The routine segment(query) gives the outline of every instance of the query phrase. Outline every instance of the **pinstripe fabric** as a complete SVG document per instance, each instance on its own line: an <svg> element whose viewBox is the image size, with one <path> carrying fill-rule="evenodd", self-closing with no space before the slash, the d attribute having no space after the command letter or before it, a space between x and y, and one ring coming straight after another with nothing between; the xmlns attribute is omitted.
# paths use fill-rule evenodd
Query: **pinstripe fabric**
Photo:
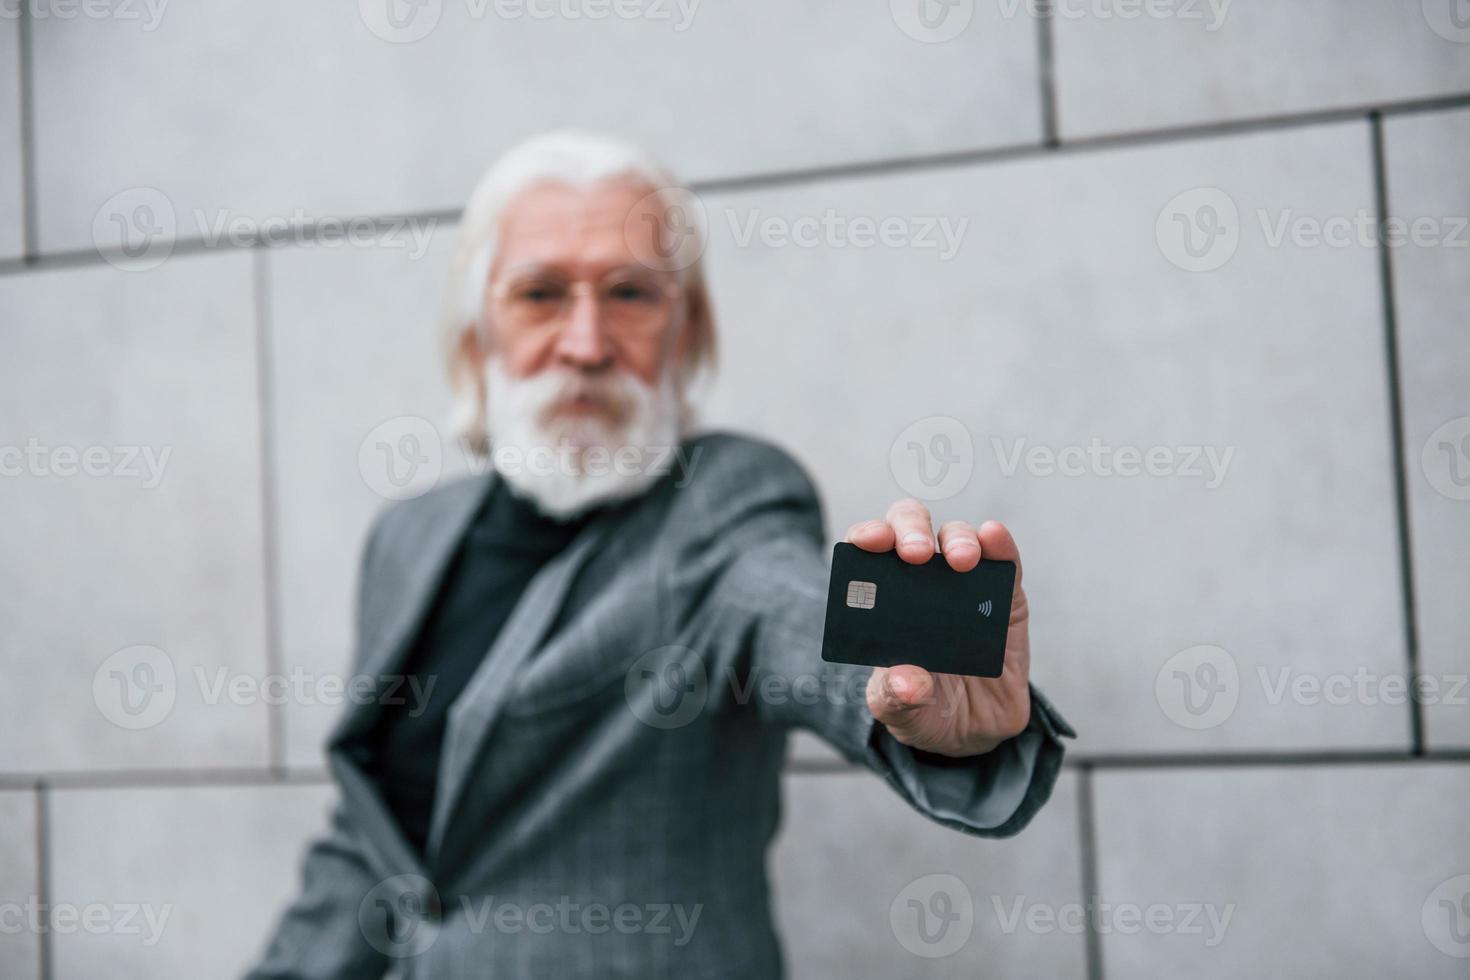
<svg viewBox="0 0 1470 980"><path fill-rule="evenodd" d="M819 657L827 570L818 500L801 467L769 443L714 433L685 443L693 473L682 487L672 474L639 499L603 514L538 574L451 713L429 846L421 858L408 848L353 754L353 739L372 723L374 705L352 707L338 726L328 751L342 798L329 830L305 855L301 892L285 911L252 978L346 978L384 975L444 978L779 977L783 967L770 909L764 857L779 820L779 780L788 730L802 726L822 736L847 758L872 769L921 814L965 833L1001 838L1018 832L1050 795L1070 729L1037 691L1028 731L982 758L944 761L911 753L874 723L862 695L869 668L825 664ZM374 529L364 555L358 614L358 671L390 676L405 654L455 546L490 484L485 477L455 483L389 510Z"/></svg>

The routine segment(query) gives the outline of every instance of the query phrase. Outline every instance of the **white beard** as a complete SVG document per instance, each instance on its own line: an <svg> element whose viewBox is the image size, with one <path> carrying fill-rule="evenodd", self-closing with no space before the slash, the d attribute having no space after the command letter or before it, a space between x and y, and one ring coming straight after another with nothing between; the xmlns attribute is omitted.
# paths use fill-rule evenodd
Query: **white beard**
<svg viewBox="0 0 1470 980"><path fill-rule="evenodd" d="M665 473L683 434L685 413L681 396L667 371L654 389L623 370L592 379L571 370L552 368L521 379L507 375L499 358L491 356L486 363L487 427L491 442L491 464L517 495L529 499L544 515L566 521L598 505L628 499L645 491ZM549 416L552 408L577 392L589 392L612 403L622 417L616 423L603 414Z"/></svg>

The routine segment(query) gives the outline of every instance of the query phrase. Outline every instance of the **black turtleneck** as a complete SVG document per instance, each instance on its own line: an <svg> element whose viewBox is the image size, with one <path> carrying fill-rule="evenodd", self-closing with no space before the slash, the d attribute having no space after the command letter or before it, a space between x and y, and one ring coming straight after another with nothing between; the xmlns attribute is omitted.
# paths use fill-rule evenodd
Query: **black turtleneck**
<svg viewBox="0 0 1470 980"><path fill-rule="evenodd" d="M476 672L533 576L568 545L591 518L591 514L565 523L547 519L498 479L458 547L401 671L416 678L419 686L400 685L403 704L383 705L368 739L370 764L385 801L409 841L423 854L428 835L448 711ZM423 705L409 692L425 690L431 677L434 682Z"/></svg>

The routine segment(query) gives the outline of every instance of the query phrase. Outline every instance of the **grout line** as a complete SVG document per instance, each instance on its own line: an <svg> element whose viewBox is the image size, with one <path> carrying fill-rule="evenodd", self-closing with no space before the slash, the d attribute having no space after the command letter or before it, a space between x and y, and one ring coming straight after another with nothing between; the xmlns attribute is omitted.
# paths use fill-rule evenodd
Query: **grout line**
<svg viewBox="0 0 1470 980"><path fill-rule="evenodd" d="M32 41L32 13L30 4L20 4L18 26L19 63L16 68L19 82L20 136L20 183L22 214L22 262L27 261L40 253L38 230L34 126L34 65Z"/></svg>
<svg viewBox="0 0 1470 980"><path fill-rule="evenodd" d="M283 661L276 495L278 487L275 468L275 436L272 380L269 257L266 249L252 249L252 295L256 361L261 510L264 618L266 630L265 643L267 675L282 675L285 671ZM267 705L267 745L271 771L283 779L285 764L285 704Z"/></svg>
<svg viewBox="0 0 1470 980"><path fill-rule="evenodd" d="M24 773L0 774L0 789L33 789L42 784L57 790L106 788L129 789L210 786L245 786L281 783L313 785L332 781L328 770L318 767L295 767L283 764L240 768L131 770L76 770L42 774ZM1356 766L1394 764L1470 765L1470 748L1416 754L1402 750L1339 752L1137 755L1093 755L1064 759L1063 768L1070 770L1091 770L1274 768L1301 766ZM840 759L790 759L782 771L788 775L839 775L865 772L864 767Z"/></svg>
<svg viewBox="0 0 1470 980"><path fill-rule="evenodd" d="M49 792L44 782L38 781L33 784L35 792L35 840L37 859L35 886L38 907L43 910L50 909L50 877ZM44 926L38 930L38 961L40 980L50 980L53 975L53 955L51 945L51 929Z"/></svg>
<svg viewBox="0 0 1470 980"><path fill-rule="evenodd" d="M1095 770L1269 768L1304 766L1356 766L1389 764L1470 765L1470 749L1455 749L1417 754L1401 750L1341 752L1257 753L1199 753L1077 756L1063 760L1063 768ZM0 789L33 789L42 784L57 790L103 788L163 788L167 787L268 785L273 783L314 784L330 782L330 774L324 767L295 767L283 764L232 768L132 770L78 770L47 773L0 773ZM867 771L861 766L839 759L788 759L783 771L789 775L836 775Z"/></svg>
<svg viewBox="0 0 1470 980"><path fill-rule="evenodd" d="M1064 765L1087 766L1096 770L1116 770L1184 768L1201 769L1246 768L1276 768L1302 766L1356 766L1413 763L1470 764L1470 749L1441 750L1430 754L1399 749L1393 750L1304 751L1275 753L1263 752L1092 755L1066 761Z"/></svg>
<svg viewBox="0 0 1470 980"><path fill-rule="evenodd" d="M1391 250L1385 243L1384 226L1390 216L1385 142L1382 117L1374 112L1370 117L1375 198L1380 232L1378 245L1388 397L1390 412L1391 457L1394 486L1404 620L1404 638L1411 691L1418 691L1420 669L1417 612L1407 480L1409 461L1405 454L1405 429L1402 387L1400 383L1397 313ZM1409 697L1409 704L1412 751L1416 757L1425 753L1425 728L1423 707L1418 697Z"/></svg>
<svg viewBox="0 0 1470 980"><path fill-rule="evenodd" d="M1096 900L1099 894L1097 859L1096 820L1093 789L1092 767L1084 763L1078 767L1078 829L1082 895L1087 914L1087 927L1085 935L1085 952L1088 980L1104 980L1104 965L1097 917L1098 913Z"/></svg>
<svg viewBox="0 0 1470 980"><path fill-rule="evenodd" d="M299 768L258 766L238 769L181 770L177 769L104 771L100 770L63 772L24 776L0 776L0 790L41 789L52 791L106 789L132 790L139 789L269 786L281 784L315 785L329 783L332 779L325 768Z"/></svg>
<svg viewBox="0 0 1470 980"><path fill-rule="evenodd" d="M1060 145L1058 114L1056 95L1057 90L1055 72L1054 41L1054 8L1051 0L1040 0L1037 19L1038 73L1043 140L1045 146L1054 149Z"/></svg>
<svg viewBox="0 0 1470 980"><path fill-rule="evenodd" d="M1036 159L1056 154L1088 153L1356 121L1375 115L1409 114L1470 107L1470 92L1449 96L1212 122L1080 138L1051 144L1031 143L805 168L691 181L689 187L699 195L802 186L826 181L922 172ZM0 261L0 277L35 270L96 265L106 260L98 250L82 248ZM320 219L297 228L309 242L324 221L367 220L380 227L397 221L458 222L462 208L429 210L384 216L360 215ZM219 249L196 237L176 240L172 254L199 253ZM229 245L224 249L285 247L284 243L252 239L239 246Z"/></svg>

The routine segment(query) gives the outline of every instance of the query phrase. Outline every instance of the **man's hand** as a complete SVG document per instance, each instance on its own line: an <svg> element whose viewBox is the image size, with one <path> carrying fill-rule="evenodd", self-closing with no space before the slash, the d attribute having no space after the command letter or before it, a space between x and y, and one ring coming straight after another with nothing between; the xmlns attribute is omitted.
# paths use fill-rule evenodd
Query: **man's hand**
<svg viewBox="0 0 1470 980"><path fill-rule="evenodd" d="M865 691L870 712L899 742L914 748L959 758L985 753L1024 730L1030 718L1028 605L1023 588L1019 551L1008 530L997 521L986 522L977 529L962 521L950 521L939 529L938 547L953 570L970 571L984 557L1015 562L1017 567L1003 671L998 679L935 673L914 665L875 668ZM934 557L936 546L929 510L917 500L910 498L893 503L885 519L862 522L850 528L846 540L868 552L897 550L902 560L918 565Z"/></svg>

